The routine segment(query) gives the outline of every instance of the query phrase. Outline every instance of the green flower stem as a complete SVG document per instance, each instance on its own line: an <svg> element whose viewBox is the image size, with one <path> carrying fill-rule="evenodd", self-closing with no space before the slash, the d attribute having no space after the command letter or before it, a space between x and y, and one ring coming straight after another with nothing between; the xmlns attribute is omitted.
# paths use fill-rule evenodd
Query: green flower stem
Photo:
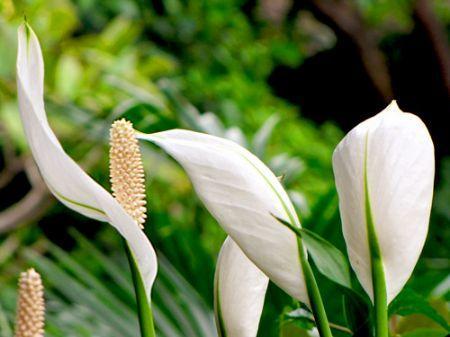
<svg viewBox="0 0 450 337"><path fill-rule="evenodd" d="M308 294L310 301L312 311L315 318L316 325L318 330L321 337L332 337L331 331L327 316L319 289L304 249L302 240L297 237L299 256L304 276Z"/></svg>
<svg viewBox="0 0 450 337"><path fill-rule="evenodd" d="M139 271L134 257L127 243L126 245L126 250L129 263L132 275L136 298L138 310L138 314L141 334L141 337L156 337L153 319L153 315L151 305L149 302L148 297L145 290L144 284Z"/></svg>
<svg viewBox="0 0 450 337"><path fill-rule="evenodd" d="M373 277L374 299L375 321L375 327L376 337L389 337L388 328L388 307L387 302L386 287L383 267L381 259L372 259L372 273Z"/></svg>
<svg viewBox="0 0 450 337"><path fill-rule="evenodd" d="M306 253L306 250L303 244L302 238L302 234L299 228L284 220L273 215L272 216L296 234L297 238L298 253L304 277L308 295L315 322L321 337L332 337L330 326L319 289ZM294 223L293 218L288 214L291 222Z"/></svg>

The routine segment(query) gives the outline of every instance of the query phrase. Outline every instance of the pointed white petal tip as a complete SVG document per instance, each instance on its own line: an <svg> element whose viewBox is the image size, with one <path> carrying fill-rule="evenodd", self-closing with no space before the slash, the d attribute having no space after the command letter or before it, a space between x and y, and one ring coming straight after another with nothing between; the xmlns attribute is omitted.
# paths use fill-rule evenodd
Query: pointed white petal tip
<svg viewBox="0 0 450 337"><path fill-rule="evenodd" d="M385 111L398 112L403 112L398 105L397 101L396 100L392 100L390 104L385 108Z"/></svg>

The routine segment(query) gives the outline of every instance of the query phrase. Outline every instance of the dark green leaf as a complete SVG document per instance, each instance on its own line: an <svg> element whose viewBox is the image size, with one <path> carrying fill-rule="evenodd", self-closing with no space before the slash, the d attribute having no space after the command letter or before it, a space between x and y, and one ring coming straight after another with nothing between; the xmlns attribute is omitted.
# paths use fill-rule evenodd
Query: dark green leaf
<svg viewBox="0 0 450 337"><path fill-rule="evenodd" d="M284 313L282 317L282 324L294 324L298 327L305 330L311 330L316 325L314 317L311 312L305 309L301 308L297 308L297 309L289 311ZM330 322L330 328L334 330L339 331L352 335L352 331L347 328ZM368 337L368 335L364 337Z"/></svg>
<svg viewBox="0 0 450 337"><path fill-rule="evenodd" d="M357 293L354 290L342 287L340 288L343 293L343 303L345 319L349 327L353 332L353 337L367 337L374 336L370 325L370 305Z"/></svg>

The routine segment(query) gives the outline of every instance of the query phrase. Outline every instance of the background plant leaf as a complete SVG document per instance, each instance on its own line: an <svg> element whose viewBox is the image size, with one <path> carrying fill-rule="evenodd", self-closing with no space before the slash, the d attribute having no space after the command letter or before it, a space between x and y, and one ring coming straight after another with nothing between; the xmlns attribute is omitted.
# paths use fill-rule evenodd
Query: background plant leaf
<svg viewBox="0 0 450 337"><path fill-rule="evenodd" d="M399 315L404 316L415 314L421 314L431 319L440 325L450 333L450 326L447 322L445 318L441 315L429 304L427 300L409 288L405 288L392 302L389 307L389 315L393 315L395 314Z"/></svg>

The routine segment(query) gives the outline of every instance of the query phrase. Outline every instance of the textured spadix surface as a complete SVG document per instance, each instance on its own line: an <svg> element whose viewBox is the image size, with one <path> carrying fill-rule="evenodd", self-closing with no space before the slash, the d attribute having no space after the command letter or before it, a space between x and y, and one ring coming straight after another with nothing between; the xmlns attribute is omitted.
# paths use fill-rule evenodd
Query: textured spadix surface
<svg viewBox="0 0 450 337"><path fill-rule="evenodd" d="M225 241L221 249L218 259L216 269L214 291L216 322L220 337L256 337L264 303L265 296L269 280L267 276L258 269L245 255L235 242L229 236Z"/></svg>
<svg viewBox="0 0 450 337"><path fill-rule="evenodd" d="M110 151L109 155L110 163L110 173L111 187L114 197L122 206L143 229L147 217L146 212L146 197L144 167L143 168L142 158L138 142L135 136L135 132L131 122L122 119L114 122L110 129Z"/></svg>
<svg viewBox="0 0 450 337"><path fill-rule="evenodd" d="M19 109L27 140L34 158L43 178L51 191L61 202L78 212L86 216L111 223L125 239L129 245L139 268L144 285L149 296L156 273L156 256L154 250L149 241L136 222L131 218L114 197L98 184L81 169L64 151L48 123L44 107L43 91L44 81L44 68L41 50L37 37L28 25L24 24L19 28L18 37L17 78Z"/></svg>
<svg viewBox="0 0 450 337"><path fill-rule="evenodd" d="M18 293L17 312L16 320L15 337L43 337L44 335L45 312L44 289L40 275L33 269L30 269L25 272L21 273L19 281Z"/></svg>
<svg viewBox="0 0 450 337"><path fill-rule="evenodd" d="M289 294L302 302L309 304L302 270L299 259L297 240L295 234L274 218L282 218L296 226L300 225L292 204L278 179L258 158L242 147L231 141L205 134L184 130L170 130L149 135L138 133L138 138L151 141L161 147L180 163L190 178L199 197L213 216L229 235L239 246L250 260L275 283Z"/></svg>
<svg viewBox="0 0 450 337"><path fill-rule="evenodd" d="M401 291L413 271L426 239L433 192L434 170L434 147L426 127L418 117L412 114L402 112L394 101L385 110L360 124L350 131L337 147L333 156L333 166L338 193L344 235L351 264L366 292L373 299L371 264L367 232L365 193L367 188L372 218L382 257L386 280L388 303Z"/></svg>

